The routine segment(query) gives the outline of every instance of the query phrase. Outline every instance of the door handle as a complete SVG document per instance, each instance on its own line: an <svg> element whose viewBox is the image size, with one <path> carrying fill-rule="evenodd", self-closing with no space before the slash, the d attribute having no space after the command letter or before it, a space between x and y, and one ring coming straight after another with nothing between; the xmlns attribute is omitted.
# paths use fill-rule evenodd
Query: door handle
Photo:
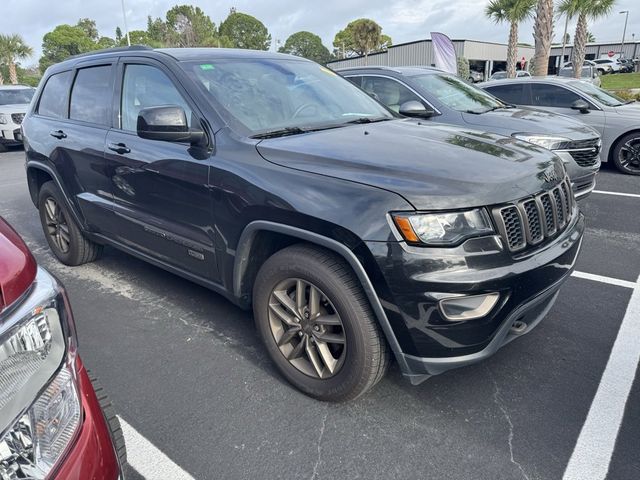
<svg viewBox="0 0 640 480"><path fill-rule="evenodd" d="M51 132L50 130L50 135L58 139L62 139L67 138L67 135L61 130L52 130Z"/></svg>
<svg viewBox="0 0 640 480"><path fill-rule="evenodd" d="M130 153L131 150L123 143L109 143L108 145L108 149L113 151L119 154L123 154Z"/></svg>

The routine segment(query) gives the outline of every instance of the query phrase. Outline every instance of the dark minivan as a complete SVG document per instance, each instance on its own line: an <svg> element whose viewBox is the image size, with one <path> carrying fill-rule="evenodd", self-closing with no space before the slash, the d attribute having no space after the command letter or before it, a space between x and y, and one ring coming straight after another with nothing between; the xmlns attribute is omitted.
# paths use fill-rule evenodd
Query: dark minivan
<svg viewBox="0 0 640 480"><path fill-rule="evenodd" d="M23 124L29 188L51 250L61 262L74 266L97 259L103 245L110 245L212 289L244 308L253 308L257 329L274 364L290 382L305 393L321 400L342 401L362 395L382 378L393 354L403 374L413 382L486 358L508 342L529 331L547 314L575 263L585 226L561 160L544 148L509 137L400 118L333 71L299 57L255 51L216 49L152 49L134 47L90 53L48 68Z"/></svg>

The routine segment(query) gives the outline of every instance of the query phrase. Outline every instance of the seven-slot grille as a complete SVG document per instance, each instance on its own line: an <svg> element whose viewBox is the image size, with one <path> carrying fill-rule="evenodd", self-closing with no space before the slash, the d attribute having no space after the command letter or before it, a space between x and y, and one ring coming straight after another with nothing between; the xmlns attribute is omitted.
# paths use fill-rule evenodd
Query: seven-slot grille
<svg viewBox="0 0 640 480"><path fill-rule="evenodd" d="M15 113L11 114L12 121L16 124L21 124L24 118L25 114L23 113Z"/></svg>
<svg viewBox="0 0 640 480"><path fill-rule="evenodd" d="M593 139L571 142L566 149L578 165L585 167L591 166L596 164L598 160L601 146L601 142L599 138L595 138Z"/></svg>
<svg viewBox="0 0 640 480"><path fill-rule="evenodd" d="M515 252L523 250L528 246L536 245L564 230L570 222L573 209L574 200L568 177L553 189L541 193L531 198L524 199L515 203L494 209L493 213L500 233L510 251Z"/></svg>

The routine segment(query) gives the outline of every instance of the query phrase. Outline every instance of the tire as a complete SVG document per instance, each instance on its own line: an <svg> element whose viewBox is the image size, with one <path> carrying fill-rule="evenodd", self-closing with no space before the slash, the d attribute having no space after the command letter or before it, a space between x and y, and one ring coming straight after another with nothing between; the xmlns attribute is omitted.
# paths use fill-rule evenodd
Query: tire
<svg viewBox="0 0 640 480"><path fill-rule="evenodd" d="M640 132L633 132L626 135L617 141L612 152L612 159L617 169L623 173L633 175L640 175Z"/></svg>
<svg viewBox="0 0 640 480"><path fill-rule="evenodd" d="M286 248L276 253L265 262L258 273L253 290L253 307L256 326L269 355L277 368L291 384L307 395L322 401L341 402L355 399L371 389L386 374L390 361L390 352L366 297L355 275L342 258L333 253L310 245L298 244ZM296 308L295 292L302 291L307 295L310 316L300 312L298 320L275 299L277 293L288 292L285 288L288 282L295 282L295 291L289 299ZM295 327L299 329L289 342L279 346L276 336L279 324L282 328L281 342ZM316 288L321 313L313 314L312 288ZM289 315L289 322L294 321L300 324L292 327L274 312L278 310ZM284 354L292 356L300 345L304 345L299 358L289 359ZM312 362L312 357L321 362L322 371L318 372L317 363ZM334 343L330 340L322 346L326 338L337 339L343 343ZM327 363L327 345L331 355ZM333 372L329 366L335 360ZM298 285L307 285L301 291ZM310 343L304 344L302 339Z"/></svg>
<svg viewBox="0 0 640 480"><path fill-rule="evenodd" d="M90 380L92 384L110 433L115 453L118 459L121 469L123 469L127 462L126 448L123 431L113 405L101 384L91 372L87 371Z"/></svg>
<svg viewBox="0 0 640 480"><path fill-rule="evenodd" d="M41 224L47 241L56 258L65 265L76 266L96 260L102 252L102 246L86 238L68 210L65 200L59 189L53 181L49 181L43 184L39 192L38 203Z"/></svg>

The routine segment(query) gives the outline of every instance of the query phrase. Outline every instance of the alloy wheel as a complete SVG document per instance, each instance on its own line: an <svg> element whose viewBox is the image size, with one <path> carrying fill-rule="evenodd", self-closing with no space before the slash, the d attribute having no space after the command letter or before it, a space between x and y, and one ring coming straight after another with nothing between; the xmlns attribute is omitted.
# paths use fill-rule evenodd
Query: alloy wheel
<svg viewBox="0 0 640 480"><path fill-rule="evenodd" d="M618 159L620 166L629 171L635 173L640 172L640 137L635 137L624 143L624 144L620 150Z"/></svg>
<svg viewBox="0 0 640 480"><path fill-rule="evenodd" d="M314 378L327 379L337 374L344 362L346 351L346 338L343 324L339 315L328 297L315 285L310 282L295 278L290 278L281 282L272 290L269 300L269 323L272 335L282 355L297 369L303 373Z"/></svg>
<svg viewBox="0 0 640 480"><path fill-rule="evenodd" d="M70 246L70 236L69 227L65 216L59 205L53 197L49 197L44 201L45 211L45 216L47 233L59 250L63 253L68 253Z"/></svg>

